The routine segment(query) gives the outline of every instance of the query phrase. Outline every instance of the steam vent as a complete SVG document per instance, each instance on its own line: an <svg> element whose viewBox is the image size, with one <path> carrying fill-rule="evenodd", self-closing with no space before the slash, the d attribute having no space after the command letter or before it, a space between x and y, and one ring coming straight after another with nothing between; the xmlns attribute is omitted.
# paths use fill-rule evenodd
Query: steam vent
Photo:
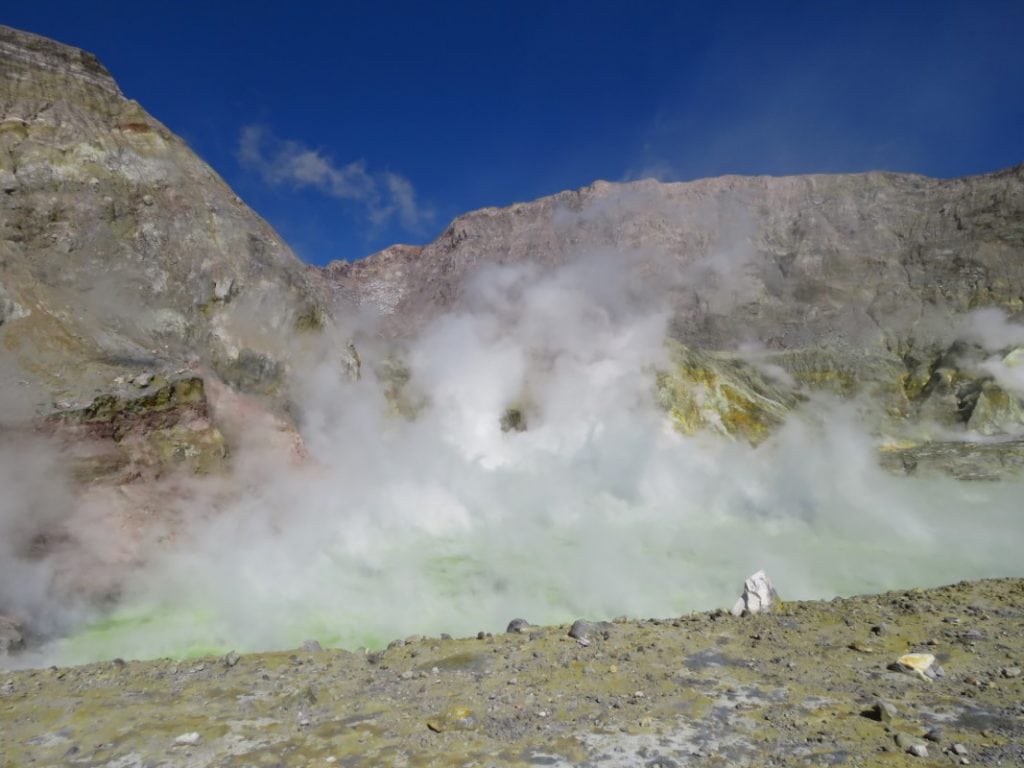
<svg viewBox="0 0 1024 768"><path fill-rule="evenodd" d="M955 180L891 173L596 183L529 202L461 214L426 246L395 245L358 261L309 266L182 141L129 98L93 54L0 25L0 766L358 766L1009 765L1024 762L1024 516L1024 165Z"/></svg>

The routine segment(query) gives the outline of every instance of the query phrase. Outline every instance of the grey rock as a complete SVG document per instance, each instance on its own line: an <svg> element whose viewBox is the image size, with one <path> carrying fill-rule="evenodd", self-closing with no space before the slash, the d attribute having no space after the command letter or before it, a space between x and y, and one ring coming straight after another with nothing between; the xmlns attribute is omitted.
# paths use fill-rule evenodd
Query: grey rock
<svg viewBox="0 0 1024 768"><path fill-rule="evenodd" d="M609 622L602 621L596 622L592 622L578 618L571 626L567 635L583 643L589 643L595 640L604 639L610 636L610 632L614 629L614 625Z"/></svg>
<svg viewBox="0 0 1024 768"><path fill-rule="evenodd" d="M961 743L954 743L950 749L952 753L958 756L966 756L968 753L968 749Z"/></svg>
<svg viewBox="0 0 1024 768"><path fill-rule="evenodd" d="M895 743L900 749L917 756L927 756L927 747L917 738L901 732L896 734L895 739ZM918 754L914 749L924 749L924 754Z"/></svg>
<svg viewBox="0 0 1024 768"><path fill-rule="evenodd" d="M891 722L898 715L898 709L891 703L885 700L879 699L867 710L865 714L872 719L885 723Z"/></svg>
<svg viewBox="0 0 1024 768"><path fill-rule="evenodd" d="M1004 435L1019 435L1024 429L1024 407L1019 398L992 382L986 382L982 386L966 426L973 431L985 436Z"/></svg>
<svg viewBox="0 0 1024 768"><path fill-rule="evenodd" d="M301 646L302 650L312 652L318 652L323 650L321 644L316 640L312 639L308 639L303 642Z"/></svg>
<svg viewBox="0 0 1024 768"><path fill-rule="evenodd" d="M920 744L914 744L908 747L906 751L910 754L917 757L924 758L928 756L927 745L918 743Z"/></svg>
<svg viewBox="0 0 1024 768"><path fill-rule="evenodd" d="M235 282L233 278L222 278L214 281L213 286L213 298L217 301L226 302L233 294L235 290Z"/></svg>
<svg viewBox="0 0 1024 768"><path fill-rule="evenodd" d="M1022 672L1021 668L1016 666L1009 667L1005 667L1000 670L1001 676L1005 678L1016 678L1021 676Z"/></svg>
<svg viewBox="0 0 1024 768"><path fill-rule="evenodd" d="M521 634L527 634L531 629L529 622L521 618L517 618L510 621L506 629L506 633Z"/></svg>
<svg viewBox="0 0 1024 768"><path fill-rule="evenodd" d="M30 313L8 295L3 285L0 283L0 327L6 323L27 317Z"/></svg>
<svg viewBox="0 0 1024 768"><path fill-rule="evenodd" d="M223 662L226 667L230 668L236 666L240 659L240 655L236 651L231 651L223 657Z"/></svg>

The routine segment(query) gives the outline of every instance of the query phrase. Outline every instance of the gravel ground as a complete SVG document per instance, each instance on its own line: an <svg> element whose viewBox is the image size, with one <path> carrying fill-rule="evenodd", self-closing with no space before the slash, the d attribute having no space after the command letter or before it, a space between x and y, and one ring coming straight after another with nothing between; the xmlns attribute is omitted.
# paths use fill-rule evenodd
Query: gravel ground
<svg viewBox="0 0 1024 768"><path fill-rule="evenodd" d="M303 650L178 661L108 662L78 667L0 672L0 766L104 766L108 768L175 766L543 766L822 765L1020 765L1024 758L1024 579L1004 579L830 601L782 603L772 614L738 618L721 612L597 625L579 639L569 637L569 627L521 627L519 632L465 639L407 638L377 653ZM932 654L942 672L934 679L889 668L908 651Z"/></svg>

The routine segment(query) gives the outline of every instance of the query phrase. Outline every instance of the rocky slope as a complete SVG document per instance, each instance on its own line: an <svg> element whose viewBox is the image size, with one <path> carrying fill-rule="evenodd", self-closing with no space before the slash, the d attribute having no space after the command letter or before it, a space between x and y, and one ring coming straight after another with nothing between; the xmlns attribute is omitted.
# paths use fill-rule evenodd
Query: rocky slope
<svg viewBox="0 0 1024 768"><path fill-rule="evenodd" d="M63 588L95 594L115 595L126 567L141 561L152 538L174 535L172 490L176 478L223 473L229 467L231 446L252 422L269 421L298 441L287 413L289 368L297 357L326 350L318 331L330 322L321 275L300 262L269 226L257 216L182 141L122 93L106 69L89 53L0 25L0 449L8 494L0 506L0 565L18 559L65 558ZM56 489L68 484L68 493L47 499L45 515L19 508L39 504L17 490L26 476L13 457L37 452L60 457L48 481ZM83 540L94 536L128 540L118 555L85 555ZM15 576L7 574L0 592L0 613L17 607ZM41 474L40 461L26 475Z"/></svg>
<svg viewBox="0 0 1024 768"><path fill-rule="evenodd" d="M314 326L325 320L319 276L302 264L266 223L249 210L214 172L136 102L125 98L107 71L91 54L30 34L0 26L0 321L4 423L88 404L98 392L108 392L155 371L204 368L243 391L279 393L287 348L296 327Z"/></svg>
<svg viewBox="0 0 1024 768"><path fill-rule="evenodd" d="M625 184L596 183L584 189L502 209L485 209L457 218L437 241L423 248L396 246L354 264L333 263L325 270L342 295L382 314L386 331L402 338L444 312L461 310L468 289L483 266L533 264L548 273L575 262L628 286L629 298L670 312L670 336L697 353L682 352L666 393L677 389L673 411L684 431L724 424L728 433L758 441L766 425L809 389L866 396L877 406L872 418L893 447L886 464L908 470L933 464L964 477L993 477L1003 473L991 450L955 444L1003 437L1009 465L1019 467L1024 416L1019 389L1008 393L983 364L994 356L1016 362L1013 342L985 344L978 334L963 334L967 315L985 307L1012 320L1024 317L1024 168L1023 164L996 174L949 180L885 173L778 178L727 177L670 185L649 180ZM790 381L766 383L763 369L772 365L787 372ZM697 400L712 403L703 415L692 404Z"/></svg>
<svg viewBox="0 0 1024 768"><path fill-rule="evenodd" d="M651 180L622 184L600 183L528 203L476 211L457 218L436 241L424 247L396 246L354 264L335 263L326 270L347 292L394 318L401 332L457 304L468 281L480 265L534 263L553 266L607 252L641 275L645 298L667 300L674 311L674 336L700 347L718 347L744 341L785 349L829 343L847 351L910 339L933 319L991 305L1015 312L1024 311L1024 168L1023 164L995 174L950 180L892 173L787 177L725 177L686 183L661 183Z"/></svg>
<svg viewBox="0 0 1024 768"><path fill-rule="evenodd" d="M722 611L675 618L596 625L578 639L568 636L569 627L515 627L519 632L465 639L415 637L397 641L379 653L321 651L314 643L295 651L179 661L123 662L0 674L0 766L308 766L312 765L515 766L844 765L1011 765L1024 760L1024 581L1009 579L816 603L785 603L772 613L737 619ZM932 654L940 671L936 678L895 670L894 661L908 651Z"/></svg>

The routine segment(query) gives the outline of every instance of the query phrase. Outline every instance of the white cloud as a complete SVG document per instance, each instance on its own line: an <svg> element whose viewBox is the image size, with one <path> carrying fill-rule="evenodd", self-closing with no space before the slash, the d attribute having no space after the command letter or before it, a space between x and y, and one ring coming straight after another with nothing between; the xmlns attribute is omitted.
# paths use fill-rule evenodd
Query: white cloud
<svg viewBox="0 0 1024 768"><path fill-rule="evenodd" d="M362 159L341 165L318 150L311 149L296 141L278 139L265 127L250 124L242 129L237 156L242 167L256 172L271 186L290 185L296 188L313 188L328 196L361 205L370 223L376 228L387 227L396 217L403 229L417 231L434 220L433 210L419 202L413 184L402 175L392 172L370 172Z"/></svg>

